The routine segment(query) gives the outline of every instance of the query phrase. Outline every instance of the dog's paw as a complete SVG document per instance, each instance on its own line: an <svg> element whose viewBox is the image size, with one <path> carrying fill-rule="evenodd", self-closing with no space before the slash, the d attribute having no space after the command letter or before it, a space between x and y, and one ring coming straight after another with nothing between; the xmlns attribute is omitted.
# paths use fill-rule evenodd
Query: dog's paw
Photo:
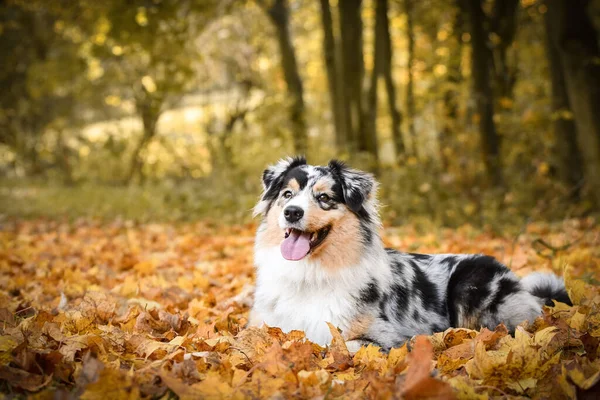
<svg viewBox="0 0 600 400"><path fill-rule="evenodd" d="M369 344L364 341L360 340L351 340L345 342L347 348L350 353L354 354L364 345Z"/></svg>

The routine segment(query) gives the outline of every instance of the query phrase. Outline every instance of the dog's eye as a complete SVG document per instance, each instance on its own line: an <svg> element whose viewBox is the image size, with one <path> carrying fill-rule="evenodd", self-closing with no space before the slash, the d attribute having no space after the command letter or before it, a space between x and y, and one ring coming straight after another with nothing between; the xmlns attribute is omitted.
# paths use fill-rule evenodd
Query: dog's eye
<svg viewBox="0 0 600 400"><path fill-rule="evenodd" d="M326 194L321 194L318 196L318 200L321 202L325 203L329 201L330 199L330 197Z"/></svg>
<svg viewBox="0 0 600 400"><path fill-rule="evenodd" d="M292 197L292 192L289 190L285 190L287 191L283 192L282 197L286 199L288 199Z"/></svg>

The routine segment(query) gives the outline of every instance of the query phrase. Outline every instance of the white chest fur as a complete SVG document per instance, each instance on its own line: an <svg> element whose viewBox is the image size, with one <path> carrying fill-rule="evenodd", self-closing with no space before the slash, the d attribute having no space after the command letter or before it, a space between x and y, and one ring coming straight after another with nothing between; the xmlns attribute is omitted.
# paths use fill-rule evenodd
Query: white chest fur
<svg viewBox="0 0 600 400"><path fill-rule="evenodd" d="M291 330L303 330L311 341L324 345L330 343L331 337L326 321L346 331L359 312L356 301L362 287L373 278L373 264L364 262L358 265L331 270L322 267L319 263L308 260L296 261L288 261L283 258L278 247L258 249L255 252L255 263L257 267L257 278L254 308L252 312L251 323L260 326L263 322L270 326L276 326L287 332Z"/></svg>

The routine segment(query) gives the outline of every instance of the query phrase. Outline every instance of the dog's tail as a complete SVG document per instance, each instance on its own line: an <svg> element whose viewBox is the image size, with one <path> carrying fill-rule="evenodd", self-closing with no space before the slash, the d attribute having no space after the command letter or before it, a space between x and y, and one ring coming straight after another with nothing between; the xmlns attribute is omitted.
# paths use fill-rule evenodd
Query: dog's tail
<svg viewBox="0 0 600 400"><path fill-rule="evenodd" d="M543 300L545 305L550 306L554 305L552 300L564 303L570 306L573 305L566 290L563 279L553 274L536 272L525 276L521 281L522 287L533 295Z"/></svg>

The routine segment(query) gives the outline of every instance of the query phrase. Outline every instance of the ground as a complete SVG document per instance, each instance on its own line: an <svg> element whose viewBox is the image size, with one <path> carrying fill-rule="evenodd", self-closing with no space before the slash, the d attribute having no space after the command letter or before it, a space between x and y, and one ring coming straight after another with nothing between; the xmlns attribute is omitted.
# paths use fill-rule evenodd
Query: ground
<svg viewBox="0 0 600 400"><path fill-rule="evenodd" d="M223 227L206 222L183 224L143 224L120 220L110 222L85 219L68 221L3 219L0 229L0 392L18 397L57 398L81 397L86 398L271 398L393 398L510 398L514 397L561 398L595 396L600 387L600 292L596 285L600 279L600 229L592 218L549 223L531 223L509 235L495 234L465 226L455 230L441 229L421 233L409 226L385 229L386 244L407 251L450 253L464 252L493 254L520 275L539 269L564 274L575 307L558 304L532 323L519 327L513 337L501 326L494 331L454 329L418 338L386 355L372 345L350 355L335 328L333 345L326 349L305 340L301 332L284 333L274 327L244 329L252 299L254 273L252 263L253 225Z"/></svg>

